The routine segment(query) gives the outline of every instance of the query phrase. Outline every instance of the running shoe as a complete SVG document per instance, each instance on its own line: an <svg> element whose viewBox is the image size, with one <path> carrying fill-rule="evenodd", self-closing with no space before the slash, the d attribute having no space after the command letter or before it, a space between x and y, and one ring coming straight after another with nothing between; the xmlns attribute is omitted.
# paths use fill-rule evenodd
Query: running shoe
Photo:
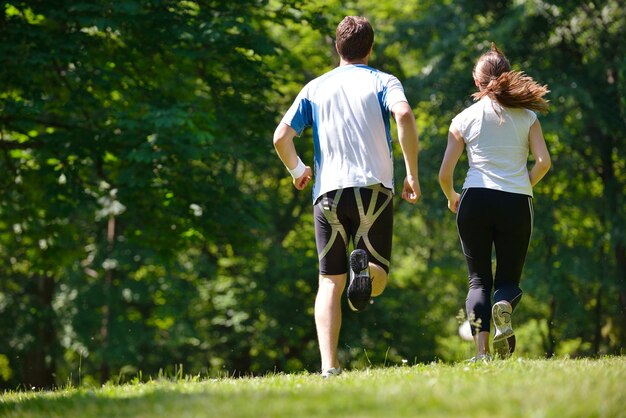
<svg viewBox="0 0 626 418"><path fill-rule="evenodd" d="M350 256L350 280L347 292L348 305L352 311L358 312L363 310L371 303L372 283L369 273L368 262L368 255L363 249L355 249Z"/></svg>
<svg viewBox="0 0 626 418"><path fill-rule="evenodd" d="M477 363L481 362L486 364L492 360L491 356L488 352L484 354L480 354L473 357L466 362L471 363Z"/></svg>
<svg viewBox="0 0 626 418"><path fill-rule="evenodd" d="M338 368L330 368L322 372L322 378L331 378L339 376L342 372L341 368L340 367Z"/></svg>
<svg viewBox="0 0 626 418"><path fill-rule="evenodd" d="M515 339L514 332L512 328L511 320L512 308L509 302L505 301L501 301L496 303L495 303L492 309L492 316L495 327L495 334L493 340L493 346L494 352L502 359L508 358L515 349Z"/></svg>

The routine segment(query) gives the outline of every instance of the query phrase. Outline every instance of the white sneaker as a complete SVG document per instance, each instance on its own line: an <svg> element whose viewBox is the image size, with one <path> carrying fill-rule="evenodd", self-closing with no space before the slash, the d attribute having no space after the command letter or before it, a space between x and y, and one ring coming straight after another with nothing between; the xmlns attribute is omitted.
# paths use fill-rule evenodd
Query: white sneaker
<svg viewBox="0 0 626 418"><path fill-rule="evenodd" d="M512 352L511 341L514 336L514 332L512 328L511 320L512 308L510 303L506 301L501 301L494 304L492 310L492 317L495 327L495 334L493 340L493 346L494 352L501 358L508 358Z"/></svg>
<svg viewBox="0 0 626 418"><path fill-rule="evenodd" d="M322 372L322 377L325 378L331 378L339 376L342 372L341 368L340 367L338 368L330 368Z"/></svg>
<svg viewBox="0 0 626 418"><path fill-rule="evenodd" d="M484 353L486 354L480 354L473 357L466 362L471 363L485 363L485 364L491 361L492 359L490 354L488 353Z"/></svg>

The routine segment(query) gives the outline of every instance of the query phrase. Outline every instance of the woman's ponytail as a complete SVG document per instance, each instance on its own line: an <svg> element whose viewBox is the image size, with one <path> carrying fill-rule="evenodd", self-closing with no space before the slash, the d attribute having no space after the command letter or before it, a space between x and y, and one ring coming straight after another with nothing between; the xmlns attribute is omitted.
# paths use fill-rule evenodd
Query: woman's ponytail
<svg viewBox="0 0 626 418"><path fill-rule="evenodd" d="M548 102L544 97L549 91L547 85L540 85L529 76L519 71L512 71L509 62L501 51L492 43L491 50L480 57L473 71L474 77L480 85L480 91L472 94L475 101L487 96L496 101L504 107L524 108L543 113L547 113L549 106Z"/></svg>

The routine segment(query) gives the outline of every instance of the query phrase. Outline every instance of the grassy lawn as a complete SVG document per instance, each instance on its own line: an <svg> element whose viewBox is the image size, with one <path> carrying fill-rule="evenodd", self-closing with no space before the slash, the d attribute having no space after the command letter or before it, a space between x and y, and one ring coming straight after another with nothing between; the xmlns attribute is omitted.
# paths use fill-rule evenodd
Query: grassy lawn
<svg viewBox="0 0 626 418"><path fill-rule="evenodd" d="M229 417L479 417L626 417L626 356L597 359L570 360L566 359L540 360L514 359L483 364L433 364L372 369L346 372L337 378L326 380L315 374L279 374L250 378L160 380L126 385L109 385L94 389L72 388L53 391L7 392L0 394L0 417Z"/></svg>

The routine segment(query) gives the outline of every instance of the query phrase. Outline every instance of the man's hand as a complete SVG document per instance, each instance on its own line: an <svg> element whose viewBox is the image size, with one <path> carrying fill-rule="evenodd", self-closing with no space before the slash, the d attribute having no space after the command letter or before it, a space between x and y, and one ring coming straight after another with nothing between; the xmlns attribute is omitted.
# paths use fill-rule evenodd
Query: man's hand
<svg viewBox="0 0 626 418"><path fill-rule="evenodd" d="M305 169L304 174L298 178L297 179L293 179L293 184L295 188L299 190L303 190L307 185L311 179L312 177L312 171L310 167L311 166L306 166Z"/></svg>
<svg viewBox="0 0 626 418"><path fill-rule="evenodd" d="M403 199L412 204L416 203L419 198L420 198L421 194L421 189L419 183L419 181L411 176L407 176L404 181L402 196Z"/></svg>

